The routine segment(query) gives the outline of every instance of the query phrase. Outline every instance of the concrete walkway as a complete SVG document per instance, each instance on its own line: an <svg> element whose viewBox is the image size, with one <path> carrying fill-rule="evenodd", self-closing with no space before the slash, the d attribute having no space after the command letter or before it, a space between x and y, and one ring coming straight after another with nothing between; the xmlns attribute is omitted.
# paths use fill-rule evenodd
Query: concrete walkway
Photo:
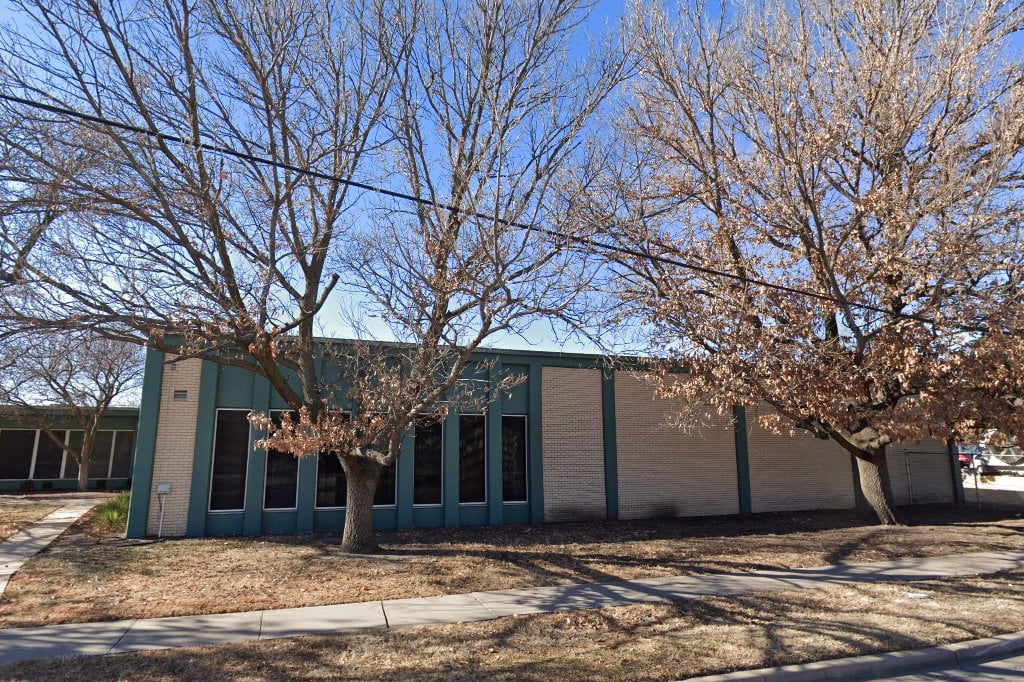
<svg viewBox="0 0 1024 682"><path fill-rule="evenodd" d="M981 574L1024 568L1024 552L991 552L858 564L846 564L816 568L649 579L599 584L582 584L481 592L434 597L207 615L74 624L0 630L0 665L23 660L231 643L305 635L321 635L417 625L481 621L514 615L600 608L651 602L677 601L708 596L746 594L779 590L815 588L830 584L911 581Z"/></svg>
<svg viewBox="0 0 1024 682"><path fill-rule="evenodd" d="M78 519L105 498L66 498L59 501L63 506L40 520L16 533L0 544L0 600L12 575L27 561L51 543ZM57 500L46 502L39 502L39 504L53 504Z"/></svg>

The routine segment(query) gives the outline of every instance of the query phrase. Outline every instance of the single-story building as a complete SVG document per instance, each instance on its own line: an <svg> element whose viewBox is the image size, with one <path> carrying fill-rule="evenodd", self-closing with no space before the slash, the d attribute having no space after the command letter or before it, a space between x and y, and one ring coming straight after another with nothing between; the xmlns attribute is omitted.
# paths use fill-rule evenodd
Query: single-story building
<svg viewBox="0 0 1024 682"><path fill-rule="evenodd" d="M0 491L62 490L78 488L78 463L40 428L36 428L37 420L45 417L17 418L20 408L8 407L0 411L7 416L0 416ZM90 467L90 489L122 489L130 487L135 439L139 410L135 408L115 407L109 409L101 421ZM83 436L80 424L68 414L63 414L59 408L48 409L45 423L64 444L81 443Z"/></svg>
<svg viewBox="0 0 1024 682"><path fill-rule="evenodd" d="M697 427L681 429L669 423L678 405L655 398L653 388L628 371L614 371L599 355L493 350L479 353L479 361L493 361L490 372L522 375L524 381L477 413L451 411L443 423L418 426L407 437L397 465L382 475L376 498L375 523L380 529L735 514L775 511L853 508L858 493L856 463L838 444L804 435L775 435L762 428L753 409L710 418ZM254 446L260 436L247 422L248 412L288 409L265 380L240 368L190 358L166 364L163 353L148 351L135 454L128 536L198 536L341 531L345 513L345 480L334 455L298 458ZM891 447L890 468L897 503L952 503L962 500L958 462L941 443Z"/></svg>

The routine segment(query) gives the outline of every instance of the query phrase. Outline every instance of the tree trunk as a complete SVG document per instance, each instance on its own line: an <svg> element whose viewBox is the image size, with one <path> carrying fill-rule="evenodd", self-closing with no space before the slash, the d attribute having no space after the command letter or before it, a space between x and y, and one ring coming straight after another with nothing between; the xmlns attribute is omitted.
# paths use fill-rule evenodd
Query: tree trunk
<svg viewBox="0 0 1024 682"><path fill-rule="evenodd" d="M858 504L858 509L876 517L880 525L895 525L899 523L895 510L885 448L872 451L864 451L863 455L857 455L857 462L864 508Z"/></svg>
<svg viewBox="0 0 1024 682"><path fill-rule="evenodd" d="M88 438L84 438L79 453L78 462L79 466L78 477L78 491L83 492L88 491L89 478L92 449L92 444Z"/></svg>
<svg viewBox="0 0 1024 682"><path fill-rule="evenodd" d="M382 467L379 463L364 457L348 455L339 455L347 480L345 521L341 546L344 551L356 553L372 553L378 551L373 525L373 503L378 480Z"/></svg>

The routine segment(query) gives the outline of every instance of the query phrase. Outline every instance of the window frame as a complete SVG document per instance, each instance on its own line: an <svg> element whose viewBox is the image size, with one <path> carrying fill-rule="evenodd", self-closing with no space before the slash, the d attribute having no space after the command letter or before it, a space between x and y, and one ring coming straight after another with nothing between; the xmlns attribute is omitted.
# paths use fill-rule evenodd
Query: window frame
<svg viewBox="0 0 1024 682"><path fill-rule="evenodd" d="M458 452L459 460L459 493L460 499L458 503L460 507L464 506L469 507L485 507L489 504L490 492L488 482L488 467L490 458L488 438L489 430L488 421L486 412L478 413L459 413L457 417L460 421L459 426L459 448ZM461 421L462 417L480 417L483 424L483 484L484 492L483 501L471 502L461 502L461 491L462 463L461 452L462 426Z"/></svg>
<svg viewBox="0 0 1024 682"><path fill-rule="evenodd" d="M215 408L214 424L208 480L208 496L206 512L212 514L236 514L245 511L248 503L248 478L253 448L253 430L250 423L248 430L248 440L246 446L246 457L245 476L243 480L243 499L241 508L231 509L221 509L215 510L211 509L212 497L214 468L216 456L216 448L219 413L223 411L231 411L251 413L252 409L244 408Z"/></svg>
<svg viewBox="0 0 1024 682"><path fill-rule="evenodd" d="M296 460L295 492L294 496L295 504L291 507L276 507L270 508L266 507L267 479L269 464L270 451L264 448L259 448L264 451L264 462L263 489L261 497L261 511L266 512L293 512L298 510L299 492L299 458L291 455ZM280 410L270 410L269 414L272 420L275 414L279 415L288 412L293 412L290 410L278 409ZM254 441L251 434L250 436L253 450L255 448Z"/></svg>
<svg viewBox="0 0 1024 682"><path fill-rule="evenodd" d="M413 508L431 509L444 508L444 496L446 476L446 471L444 451L445 436L447 428L444 420L437 422L441 428L441 451L440 455L441 465L441 477L440 481L441 501L437 503L413 503ZM413 491L413 500L415 500L415 444L413 450L413 479L412 483ZM415 439L415 425L414 427L414 441Z"/></svg>
<svg viewBox="0 0 1024 682"><path fill-rule="evenodd" d="M3 432L10 431L33 431L35 432L32 450L29 459L28 477L4 478L0 478L0 480L7 481L18 481L33 480L32 476L34 473L36 454L39 440L40 430L27 428L0 428L0 436ZM56 479L44 479L47 480L58 480Z"/></svg>
<svg viewBox="0 0 1024 682"><path fill-rule="evenodd" d="M502 413L502 421L506 417L512 417L522 419L524 426L523 432L524 438L525 472L526 492L525 499L521 500L504 500L504 447L502 450L502 500L503 504L514 505L530 505L530 479L531 469L529 419L529 414L511 413Z"/></svg>

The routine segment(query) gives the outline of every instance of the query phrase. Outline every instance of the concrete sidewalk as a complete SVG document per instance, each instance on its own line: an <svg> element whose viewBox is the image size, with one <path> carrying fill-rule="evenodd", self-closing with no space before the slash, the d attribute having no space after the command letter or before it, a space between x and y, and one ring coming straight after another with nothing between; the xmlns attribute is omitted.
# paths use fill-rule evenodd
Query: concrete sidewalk
<svg viewBox="0 0 1024 682"><path fill-rule="evenodd" d="M12 575L27 561L51 543L87 512L104 499L74 498L62 500L63 506L30 526L16 533L0 544L0 599Z"/></svg>
<svg viewBox="0 0 1024 682"><path fill-rule="evenodd" d="M816 568L649 579L600 584L582 584L481 592L434 597L207 615L62 625L0 630L0 664L36 659L242 642L305 635L320 635L416 625L482 621L513 615L599 608L651 602L677 601L708 596L745 594L792 589L808 589L830 584L912 581L990 573L1024 567L1024 552L990 552L860 564L846 564Z"/></svg>

